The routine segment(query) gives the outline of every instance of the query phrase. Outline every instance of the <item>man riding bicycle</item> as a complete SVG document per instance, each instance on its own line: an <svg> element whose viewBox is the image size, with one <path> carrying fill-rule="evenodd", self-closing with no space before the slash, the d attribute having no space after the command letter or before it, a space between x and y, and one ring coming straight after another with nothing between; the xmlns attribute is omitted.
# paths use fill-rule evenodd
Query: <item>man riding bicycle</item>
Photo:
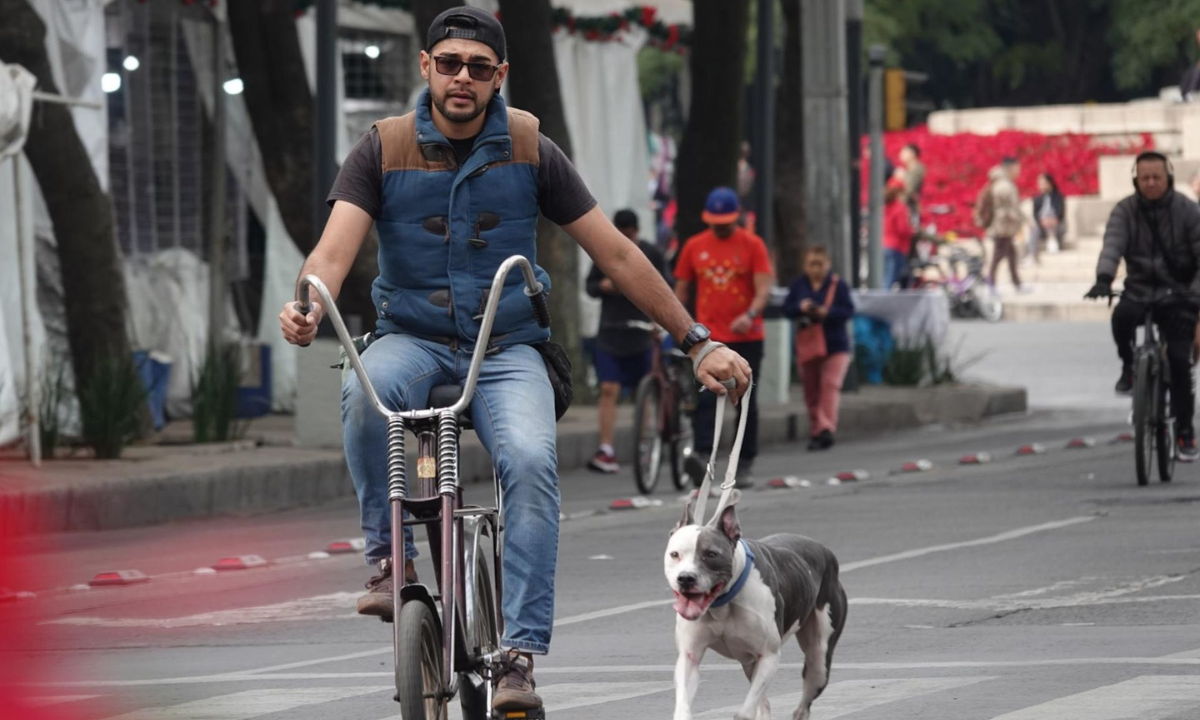
<svg viewBox="0 0 1200 720"><path fill-rule="evenodd" d="M319 243L300 272L319 276L335 299L373 222L379 232L379 274L371 290L377 316L374 338L361 360L383 403L396 411L424 407L433 386L464 381L494 272L507 257L517 254L535 260L538 212L562 226L625 295L676 338L693 359L699 381L716 393L725 394L721 380L736 379L735 397L744 394L752 374L748 363L695 324L647 257L611 225L562 151L539 131L536 117L507 107L498 91L508 71L504 30L493 14L462 6L442 13L432 22L420 60L421 75L429 83L412 114L378 121L345 161L328 199L333 209ZM533 689L531 654L546 654L551 637L559 514L554 395L544 362L534 345L547 340L549 332L539 327L520 283L506 285L470 409L476 433L493 460L505 497L503 639L511 660L493 698L496 711L540 709L541 701ZM380 565L357 606L360 614L393 617L385 421L370 404L355 374L350 374L341 391L345 453L359 500L368 563ZM280 313L282 333L290 343L311 343L324 312L313 290L311 313L303 316L291 302ZM406 532L406 576L415 579L413 538ZM549 288L547 273L537 267L538 279Z"/></svg>
<svg viewBox="0 0 1200 720"><path fill-rule="evenodd" d="M1086 298L1108 297L1120 261L1124 259L1127 273L1122 297L1112 315L1112 331L1123 367L1115 390L1126 395L1133 387L1133 363L1136 329L1146 316L1147 304L1157 303L1155 317L1166 340L1171 379L1170 393L1178 441L1178 460L1191 463L1200 458L1193 425L1194 395L1192 384L1192 363L1200 354L1197 332L1198 308L1200 301L1200 207L1174 191L1174 179L1168 158L1160 153L1149 151L1138 154L1134 168L1134 194L1121 201L1114 209L1106 226L1103 247L1098 261L1096 285L1087 293Z"/></svg>

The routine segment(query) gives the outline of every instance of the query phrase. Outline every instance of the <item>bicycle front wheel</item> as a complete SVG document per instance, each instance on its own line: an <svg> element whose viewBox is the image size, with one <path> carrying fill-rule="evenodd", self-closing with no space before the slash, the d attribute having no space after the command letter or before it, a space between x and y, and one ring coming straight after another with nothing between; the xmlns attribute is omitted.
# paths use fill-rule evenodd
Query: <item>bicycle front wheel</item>
<svg viewBox="0 0 1200 720"><path fill-rule="evenodd" d="M1176 459L1176 441L1173 422L1168 413L1169 404L1168 385L1164 376L1160 373L1156 387L1156 439L1159 481L1166 483L1172 480Z"/></svg>
<svg viewBox="0 0 1200 720"><path fill-rule="evenodd" d="M470 611L465 628L467 632L467 651L475 659L495 652L499 645L496 615L496 600L487 561L481 548L477 555L471 583L467 590L467 601ZM461 676L459 689L463 720L490 720L491 709L488 703L488 680L476 673L466 673Z"/></svg>
<svg viewBox="0 0 1200 720"><path fill-rule="evenodd" d="M1137 359L1135 365L1135 377L1133 397L1133 418L1135 437L1135 459L1137 482L1139 486L1147 486L1151 474L1154 455L1156 427L1154 408L1155 379L1153 375L1154 366L1150 354L1142 353Z"/></svg>
<svg viewBox="0 0 1200 720"><path fill-rule="evenodd" d="M681 491L687 488L691 481L685 470L684 464L686 457L694 451L694 440L691 417L680 408L677 403L674 416L675 427L670 450L672 480L675 488Z"/></svg>
<svg viewBox="0 0 1200 720"><path fill-rule="evenodd" d="M403 604L396 622L397 664L395 669L397 697L401 707L401 720L446 720L448 705L442 684L442 635L433 611L421 600L413 600Z"/></svg>
<svg viewBox="0 0 1200 720"><path fill-rule="evenodd" d="M657 484L661 468L663 443L661 423L661 392L657 380L652 374L641 379L636 391L634 427L636 447L636 457L634 467L635 480L640 493L647 495L652 493Z"/></svg>

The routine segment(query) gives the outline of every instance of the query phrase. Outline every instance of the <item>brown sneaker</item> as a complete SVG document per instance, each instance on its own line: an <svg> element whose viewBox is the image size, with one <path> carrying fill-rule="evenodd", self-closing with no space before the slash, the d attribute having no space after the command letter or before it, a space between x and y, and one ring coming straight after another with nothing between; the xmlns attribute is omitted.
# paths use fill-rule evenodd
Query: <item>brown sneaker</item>
<svg viewBox="0 0 1200 720"><path fill-rule="evenodd" d="M394 616L392 564L390 558L383 558L378 565L379 574L371 578L365 585L368 591L357 600L357 612L364 615L375 616L390 620ZM413 584L418 582L415 566L412 560L408 559L405 563L405 583Z"/></svg>
<svg viewBox="0 0 1200 720"><path fill-rule="evenodd" d="M542 709L542 700L534 691L536 684L533 678L533 661L531 655L510 650L508 668L498 683L493 701L493 710L503 712Z"/></svg>

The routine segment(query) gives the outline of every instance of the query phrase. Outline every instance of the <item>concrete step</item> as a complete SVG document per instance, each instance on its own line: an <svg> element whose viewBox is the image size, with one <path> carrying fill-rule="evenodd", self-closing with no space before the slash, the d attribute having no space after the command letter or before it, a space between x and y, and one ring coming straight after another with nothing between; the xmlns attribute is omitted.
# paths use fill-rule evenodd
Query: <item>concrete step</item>
<svg viewBox="0 0 1200 720"><path fill-rule="evenodd" d="M1007 282L999 282L996 289L1004 302L1004 320L1014 322L1054 321L1059 322L1106 322L1112 313L1106 301L1084 301L1084 296L1094 283L1090 278L1082 282L1038 282L1027 279L1026 292L1020 294ZM1121 286L1118 281L1116 287L1119 291Z"/></svg>

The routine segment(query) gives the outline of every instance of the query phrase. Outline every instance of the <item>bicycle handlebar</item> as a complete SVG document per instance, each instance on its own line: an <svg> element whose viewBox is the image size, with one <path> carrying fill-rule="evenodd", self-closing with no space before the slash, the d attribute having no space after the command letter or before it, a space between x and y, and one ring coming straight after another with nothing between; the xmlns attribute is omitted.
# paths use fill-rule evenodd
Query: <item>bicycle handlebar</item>
<svg viewBox="0 0 1200 720"><path fill-rule="evenodd" d="M297 288L297 309L306 315L310 310L309 295L310 287L316 291L325 307L349 361L371 403L385 418L398 417L408 420L428 419L448 410L456 415L464 412L473 395L482 362L486 352L505 280L515 267L520 267L525 279L525 292L530 298L539 327L549 326L549 314L543 285L537 280L531 263L523 256L515 255L505 260L497 270L489 293L462 393L458 401L448 408L431 408L422 410L394 411L387 409L381 402L364 368L351 336L327 288L318 276L310 274L303 276Z"/></svg>

